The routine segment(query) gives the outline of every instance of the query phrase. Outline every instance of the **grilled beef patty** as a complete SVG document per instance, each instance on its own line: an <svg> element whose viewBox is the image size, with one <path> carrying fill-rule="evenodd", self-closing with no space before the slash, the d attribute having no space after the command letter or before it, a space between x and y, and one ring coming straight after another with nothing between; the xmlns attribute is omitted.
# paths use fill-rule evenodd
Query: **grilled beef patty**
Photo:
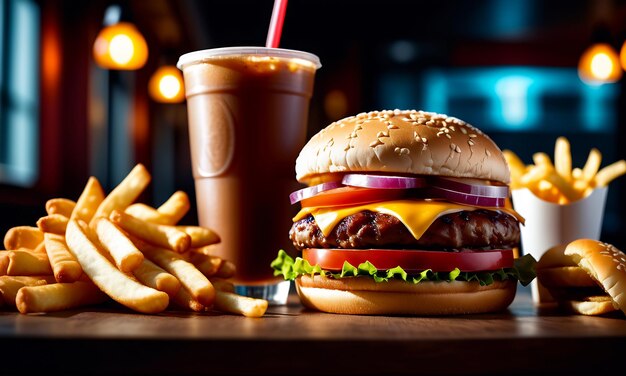
<svg viewBox="0 0 626 376"><path fill-rule="evenodd" d="M294 223L289 233L290 238L297 249L312 248L377 249L431 249L456 251L466 248L487 250L512 248L519 245L520 231L517 219L505 213L487 210L475 210L458 212L439 217L427 230L420 239L415 239L403 223L394 216L368 211L360 212L342 219L327 237L324 236L316 223L314 217L310 215Z"/></svg>

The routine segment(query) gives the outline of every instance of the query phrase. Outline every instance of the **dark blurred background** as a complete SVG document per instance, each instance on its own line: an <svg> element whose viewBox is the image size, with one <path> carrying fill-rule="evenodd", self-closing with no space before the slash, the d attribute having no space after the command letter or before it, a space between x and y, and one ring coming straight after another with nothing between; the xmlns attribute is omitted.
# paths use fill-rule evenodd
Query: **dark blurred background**
<svg viewBox="0 0 626 376"><path fill-rule="evenodd" d="M557 136L566 136L572 144L573 166L582 167L592 146L603 152L603 165L626 157L623 147L626 126L625 77L612 84L594 85L580 81L577 65L583 51L596 41L610 43L618 53L626 37L626 0L456 0L422 1L290 0L280 47L309 51L319 56L324 66L318 71L310 112L309 135L341 117L377 109L420 109L444 113L466 120L489 134L501 148L513 150L528 164L534 152L544 151L552 155ZM185 103L163 104L150 99L146 87L153 72L162 64L175 64L181 54L194 50L224 46L264 45L273 4L271 0L206 1L202 0L67 1L0 0L0 234L15 225L33 225L44 213L45 200L56 196L77 199L90 175L97 176L107 191L114 187L137 162L145 163L154 179L141 201L157 206L179 188L195 198L190 164ZM149 54L147 64L137 71L108 71L94 64L92 46L111 4L120 7L122 20L134 23L148 42ZM623 218L625 177L611 183L602 238L622 248L626 247L626 222ZM197 222L194 210L183 221Z"/></svg>

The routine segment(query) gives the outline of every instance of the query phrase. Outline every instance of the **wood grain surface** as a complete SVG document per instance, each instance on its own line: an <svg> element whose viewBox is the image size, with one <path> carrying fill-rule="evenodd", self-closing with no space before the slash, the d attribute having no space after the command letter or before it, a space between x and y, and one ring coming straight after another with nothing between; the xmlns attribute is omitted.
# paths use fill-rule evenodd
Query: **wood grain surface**
<svg viewBox="0 0 626 376"><path fill-rule="evenodd" d="M2 360L0 374L5 375L33 372L60 372L66 374L271 374L282 375L305 374L377 375L384 374L522 374L537 373L578 374L615 369L617 359L623 359L626 352L626 320L622 314L600 317L572 316L553 310L541 310L534 306L527 291L522 288L508 311L491 314L445 317L381 317L334 315L308 311L292 296L287 306L271 308L264 318L253 319L223 314L196 314L170 311L157 315L141 315L114 305L42 315L22 315L12 312L0 312L0 347Z"/></svg>

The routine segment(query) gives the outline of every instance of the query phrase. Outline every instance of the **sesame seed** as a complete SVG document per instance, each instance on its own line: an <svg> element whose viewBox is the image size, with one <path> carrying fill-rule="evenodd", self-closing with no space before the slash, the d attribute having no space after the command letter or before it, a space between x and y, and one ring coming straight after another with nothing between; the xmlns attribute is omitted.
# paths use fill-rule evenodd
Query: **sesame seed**
<svg viewBox="0 0 626 376"><path fill-rule="evenodd" d="M390 124L386 127L389 129L399 129L399 127L394 124Z"/></svg>
<svg viewBox="0 0 626 376"><path fill-rule="evenodd" d="M475 134L469 134L469 137L471 138L475 138L478 136Z"/></svg>
<svg viewBox="0 0 626 376"><path fill-rule="evenodd" d="M342 150L347 151L351 148L350 145L351 144L347 144L344 148L344 149Z"/></svg>
<svg viewBox="0 0 626 376"><path fill-rule="evenodd" d="M445 136L449 139L451 139L452 138L450 134L446 133Z"/></svg>
<svg viewBox="0 0 626 376"><path fill-rule="evenodd" d="M455 148L455 150L457 153L461 153L461 148L457 145Z"/></svg>
<svg viewBox="0 0 626 376"><path fill-rule="evenodd" d="M461 127L460 129L463 134L465 135L467 134L467 130L465 128Z"/></svg>
<svg viewBox="0 0 626 376"><path fill-rule="evenodd" d="M438 137L442 135L443 134L445 133L443 132L439 131L441 132L437 132L436 136Z"/></svg>
<svg viewBox="0 0 626 376"><path fill-rule="evenodd" d="M451 142L450 147L452 150L456 149L457 145L453 143L452 144Z"/></svg>
<svg viewBox="0 0 626 376"><path fill-rule="evenodd" d="M423 143L427 143L428 142L427 138L423 137L421 139Z"/></svg>
<svg viewBox="0 0 626 376"><path fill-rule="evenodd" d="M491 156L491 152L487 149L485 149L486 154L489 158Z"/></svg>
<svg viewBox="0 0 626 376"><path fill-rule="evenodd" d="M400 150L400 154L403 155L408 155L410 154L410 150L407 148L401 148Z"/></svg>
<svg viewBox="0 0 626 376"><path fill-rule="evenodd" d="M470 139L469 141L468 139L468 144L471 146L475 145L474 144L474 142Z"/></svg>

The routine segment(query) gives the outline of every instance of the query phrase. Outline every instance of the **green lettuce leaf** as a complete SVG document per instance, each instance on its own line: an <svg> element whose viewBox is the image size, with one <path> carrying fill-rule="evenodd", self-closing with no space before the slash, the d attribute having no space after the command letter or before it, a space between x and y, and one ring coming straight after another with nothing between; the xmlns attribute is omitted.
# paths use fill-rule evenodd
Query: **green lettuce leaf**
<svg viewBox="0 0 626 376"><path fill-rule="evenodd" d="M285 280L293 280L302 275L321 275L337 279L361 276L371 277L377 282L385 282L393 279L397 279L416 284L425 281L477 281L481 285L489 285L496 281L502 281L511 279L519 281L524 286L528 285L535 277L535 268L536 260L530 255L525 255L515 260L513 268L504 268L492 271L472 272L463 272L456 268L449 272L435 272L429 269L423 271L417 274L409 274L399 266L386 270L378 270L370 261L354 266L345 261L341 271L338 273L322 270L319 265L312 265L301 257L291 258L284 250L280 250L276 259L272 261L271 266L274 270L274 276L283 276Z"/></svg>

